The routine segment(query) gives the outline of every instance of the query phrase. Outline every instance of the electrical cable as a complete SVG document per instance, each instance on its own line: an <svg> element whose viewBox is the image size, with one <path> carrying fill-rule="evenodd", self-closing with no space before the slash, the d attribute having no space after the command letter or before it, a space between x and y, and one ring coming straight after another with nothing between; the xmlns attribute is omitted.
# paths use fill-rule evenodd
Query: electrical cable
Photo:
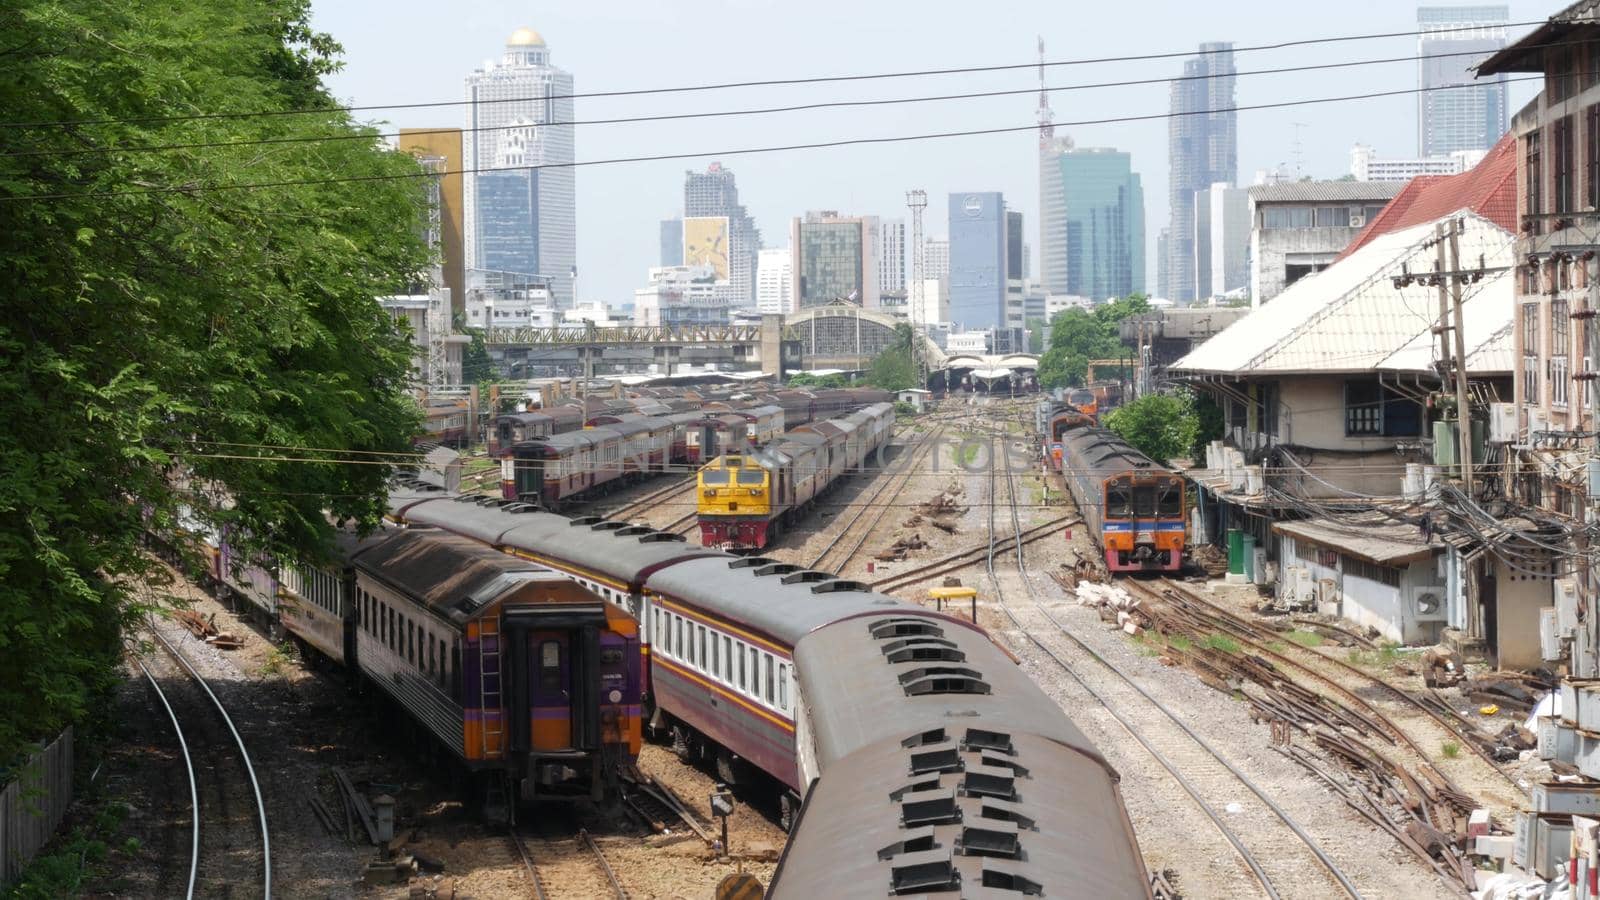
<svg viewBox="0 0 1600 900"><path fill-rule="evenodd" d="M908 97L834 101L729 110L663 114L596 119L459 128L417 129L375 133L363 132L316 136L296 136L243 140L77 148L63 150L41 149L0 153L0 159L43 156L62 157L116 153L143 153L288 144L413 138L424 135L483 133L531 128L575 127L776 114L824 109L870 107L1035 94L1042 88L1034 88ZM1443 54L1417 55L1291 66L1216 74L1190 75L1101 82L1043 88L1046 92L1070 92L1193 81L1349 68L1402 62L1411 63L1456 56L1482 57L1481 50ZM1583 42L1565 42L1549 46L1577 45Z"/></svg>
<svg viewBox="0 0 1600 900"><path fill-rule="evenodd" d="M846 138L791 144L704 151L655 154L519 166L462 168L445 174L453 175L584 168L599 166L718 157L729 157L855 146L885 145L943 139L1039 131L1040 124L873 137ZM439 173L418 170L399 173L222 184L155 187L126 190L62 192L20 195L0 195L0 202L27 202L170 194L196 194L281 187L380 182L439 177ZM1317 105L1448 91L1480 89L1483 85L1461 84L1412 88L1189 111L1169 112L1053 123L1062 127L1073 127L1185 118L1193 116ZM1501 83L1543 81L1542 76L1505 80Z"/></svg>
<svg viewBox="0 0 1600 900"><path fill-rule="evenodd" d="M752 80L680 86L614 90L543 96L538 101L585 99L697 92L742 88L835 83L1065 67L1125 62L1137 62L1275 50L1318 45L1477 30L1477 25L1459 28L1437 28L1398 32L1383 32L1292 40L1240 47L1161 52L1157 53L1008 64L778 79ZM528 102L528 98L512 98L508 100L461 100L353 106L341 105L231 113L197 113L160 116L0 123L2 129L79 127L88 125L119 124L269 117L288 115L466 106L489 102ZM1504 28L1530 27L1545 24L1545 20L1505 23Z"/></svg>

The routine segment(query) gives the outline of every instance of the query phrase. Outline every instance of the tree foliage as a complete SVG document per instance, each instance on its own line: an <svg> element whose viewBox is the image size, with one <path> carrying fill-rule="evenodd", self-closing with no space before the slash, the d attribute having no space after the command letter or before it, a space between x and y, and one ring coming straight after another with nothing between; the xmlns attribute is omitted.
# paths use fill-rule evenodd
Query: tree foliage
<svg viewBox="0 0 1600 900"><path fill-rule="evenodd" d="M306 115L175 118L190 113L225 114L335 106L321 79L337 67L338 44L308 27L308 0L215 0L192 4L19 0L0 13L0 106L13 123L78 123L65 126L12 125L0 130L0 290L0 415L18 431L0 449L0 741L0 767L22 746L86 715L113 677L124 630L140 610L132 585L148 572L139 541L145 530L170 533L181 523L224 529L248 550L286 555L324 553L331 535L327 514L371 523L381 514L385 466L352 464L342 452L407 450L419 416L407 392L411 349L374 298L397 292L429 263L420 230L425 188L414 159L383 150L378 134L335 110ZM242 144L286 137L358 138L299 144ZM140 152L121 148L176 144L187 148Z"/></svg>
<svg viewBox="0 0 1600 900"><path fill-rule="evenodd" d="M494 368L492 359L488 351L484 335L482 329L469 329L470 342L465 350L462 360L462 383L475 384L490 381L494 376Z"/></svg>
<svg viewBox="0 0 1600 900"><path fill-rule="evenodd" d="M1149 311L1149 306L1143 294L1136 294L1097 306L1093 311L1076 308L1064 310L1052 319L1047 348L1040 360L1039 377L1041 385L1047 389L1084 384L1089 361L1097 359L1114 358L1125 352L1118 333L1118 326L1125 317Z"/></svg>
<svg viewBox="0 0 1600 900"><path fill-rule="evenodd" d="M1181 392L1148 394L1109 413L1103 424L1156 461L1165 461L1192 454L1202 427L1193 394L1186 390Z"/></svg>
<svg viewBox="0 0 1600 900"><path fill-rule="evenodd" d="M891 347L880 352L872 361L865 379L868 384L888 391L897 391L920 386L916 366L909 352L898 347Z"/></svg>
<svg viewBox="0 0 1600 900"><path fill-rule="evenodd" d="M830 389L847 387L846 379L841 375L835 374L824 376L819 376L803 372L788 375L787 386L794 388L813 388Z"/></svg>

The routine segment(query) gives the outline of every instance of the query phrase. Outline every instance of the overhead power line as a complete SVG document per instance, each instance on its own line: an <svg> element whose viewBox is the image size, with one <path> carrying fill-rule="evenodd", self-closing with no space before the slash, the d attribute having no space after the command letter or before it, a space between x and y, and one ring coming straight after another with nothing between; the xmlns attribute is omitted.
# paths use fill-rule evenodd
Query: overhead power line
<svg viewBox="0 0 1600 900"><path fill-rule="evenodd" d="M756 87L824 84L1007 71L1147 61L1274 50L1299 47L1476 30L1477 25L1452 28L1372 33L1292 40L1211 50L1189 50L1023 63L805 77L785 79L765 79L665 87L611 90L524 98L438 101L369 105L343 105L240 112L195 113L158 116L0 123L0 128L47 128L266 117L346 112L456 107L484 103L587 99L699 92ZM1507 28L1529 27L1544 24L1544 20L1506 23Z"/></svg>
<svg viewBox="0 0 1600 900"><path fill-rule="evenodd" d="M196 149L209 149L348 141L373 141L380 138L400 139L428 135L508 131L531 127L527 122L507 125L459 128L413 129L390 132L291 136L230 141L185 142L138 145L117 145L64 149L37 149L0 153L0 158L61 157L123 153L146 153ZM828 101L726 110L660 114L539 123L538 127L577 127L778 114L829 109L860 108L1037 94L1039 87L889 98ZM1072 92L1231 78L1353 68L1396 63L1413 63L1444 58L1481 56L1483 51L1464 51L1423 56L1411 55L1259 69L1233 72L1107 81L1049 87L1048 92ZM1540 45L1547 48L1574 46L1585 42L1573 41Z"/></svg>
<svg viewBox="0 0 1600 900"><path fill-rule="evenodd" d="M716 157L725 157L867 145L903 143L929 140L1038 131L1041 125L1025 125L889 136L849 138L781 145L646 155L507 167L478 167L453 171L450 175L571 168ZM143 188L128 190L64 192L0 197L0 202L16 202L186 193L191 194L295 186L388 181L437 177L441 174L419 170L413 172L225 184ZM1460 84L1365 93L1208 109L1092 119L1053 123L1064 128L1170 119L1191 116L1315 105L1484 87L1476 84ZM1501 83L1543 81L1542 75L1505 80Z"/></svg>

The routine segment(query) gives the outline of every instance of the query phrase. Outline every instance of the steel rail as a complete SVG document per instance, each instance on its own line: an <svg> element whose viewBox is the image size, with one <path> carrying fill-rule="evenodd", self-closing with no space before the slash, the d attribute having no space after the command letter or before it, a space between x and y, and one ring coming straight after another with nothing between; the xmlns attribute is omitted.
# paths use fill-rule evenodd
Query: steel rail
<svg viewBox="0 0 1600 900"><path fill-rule="evenodd" d="M548 900L544 891L541 877L538 872L536 865L521 836L513 826L509 831L508 835L527 871L533 890L535 900Z"/></svg>
<svg viewBox="0 0 1600 900"><path fill-rule="evenodd" d="M629 896L603 852L586 829L580 829L578 836L581 842L585 844L595 858L611 886L616 897L620 900L626 900Z"/></svg>
<svg viewBox="0 0 1600 900"><path fill-rule="evenodd" d="M185 899L193 900L197 881L200 850L200 811L196 772L185 735L175 711L149 669L135 657L134 662L144 674L167 713L180 747L187 773L191 807L191 857Z"/></svg>
<svg viewBox="0 0 1600 900"><path fill-rule="evenodd" d="M1261 654L1299 670L1328 685L1348 702L1367 710L1387 728L1395 738L1404 743L1448 788L1461 792L1452 780L1433 763L1411 735L1399 727L1388 714L1377 708L1368 700L1307 663L1267 646L1267 631L1260 625L1243 618L1176 581L1161 578L1164 587L1204 607L1223 620L1236 626L1235 633ZM1505 781L1521 790L1516 778L1505 770L1479 745L1443 716L1409 693L1342 660L1304 647L1300 652L1354 676L1395 696L1434 720L1445 732L1464 738L1467 745ZM1286 642L1287 649L1301 646L1292 642Z"/></svg>
<svg viewBox="0 0 1600 900"><path fill-rule="evenodd" d="M605 518L614 520L633 515L653 505L656 500L678 493L690 491L696 486L696 472L664 487L657 489L619 507L598 513Z"/></svg>
<svg viewBox="0 0 1600 900"><path fill-rule="evenodd" d="M870 583L870 587L879 592L895 590L945 574L979 564L988 549L986 545L980 545L927 563L914 569L891 575ZM1031 544L1049 535L1053 529L1078 524L1082 519L1076 516L1063 516L1025 529L1021 535L1021 544ZM1012 544L1019 537L1013 533L998 541L997 546Z"/></svg>
<svg viewBox="0 0 1600 900"><path fill-rule="evenodd" d="M148 630L156 640L191 676L209 698L231 733L248 777L257 807L262 844L263 864L263 897L270 900L272 893L270 831L268 825L265 805L256 773L243 738L225 707L204 678L193 666L185 655L173 644L151 623Z"/></svg>
<svg viewBox="0 0 1600 900"><path fill-rule="evenodd" d="M999 552L995 523L995 507L999 504L995 493L996 471L991 466L988 531L989 535L989 553L985 563L988 575L994 586L998 606L1022 636L1048 657L1075 682L1105 708L1112 716L1177 782L1232 846L1271 900L1281 900L1281 896L1264 869L1234 831L1173 763L1142 734L1115 706L1107 697L1089 685L1066 660L1048 647L1025 626L1006 602L1003 588L995 568L995 559ZM1028 584L1024 569L1023 582ZM1019 543L1017 550L1020 559L1021 548ZM1015 506L1013 502L1012 511L1015 518Z"/></svg>
<svg viewBox="0 0 1600 900"><path fill-rule="evenodd" d="M855 508L851 517L833 538L817 555L806 568L819 571L822 564L862 518L869 509L878 504L879 499L895 479L900 480L883 505L892 504L909 482L908 475L918 459L929 449L936 445L945 428L941 425L921 435L908 450L906 457L899 461L894 473L880 472L888 478L879 482L871 497L864 502L850 504ZM872 531L870 527L861 530L859 536L847 550L842 560L836 564L834 571L841 572L854 558Z"/></svg>

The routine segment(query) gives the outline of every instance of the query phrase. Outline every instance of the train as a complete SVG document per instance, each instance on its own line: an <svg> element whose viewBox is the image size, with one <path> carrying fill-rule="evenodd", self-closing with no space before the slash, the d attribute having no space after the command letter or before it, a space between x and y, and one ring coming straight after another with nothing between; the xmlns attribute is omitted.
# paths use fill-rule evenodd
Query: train
<svg viewBox="0 0 1600 900"><path fill-rule="evenodd" d="M1086 388L1075 388L1068 391L1066 399L1067 404L1084 414L1092 417L1097 416L1099 409L1099 398L1094 391Z"/></svg>
<svg viewBox="0 0 1600 900"><path fill-rule="evenodd" d="M552 569L506 555L475 541L436 529L387 529L368 536L338 531L332 561L322 565L275 565L238 559L225 534L191 526L178 539L197 543L203 562L201 585L255 619L280 627L301 649L303 658L348 674L353 682L385 694L413 726L454 757L475 780L489 818L513 821L517 803L540 795L585 793L600 799L615 787L614 772L637 758L642 742L641 696L644 678L639 624L624 609Z"/></svg>
<svg viewBox="0 0 1600 900"><path fill-rule="evenodd" d="M771 544L796 517L844 478L864 466L891 440L895 419L893 403L879 403L842 417L800 426L760 449L724 454L707 462L698 472L697 513L702 545L735 550L759 550Z"/></svg>
<svg viewBox="0 0 1600 900"><path fill-rule="evenodd" d="M646 662L642 710L650 730L668 737L681 757L705 763L735 789L777 790L780 824L794 831L772 886L776 896L874 896L950 889L956 882L1051 895L1148 896L1147 876L1114 770L1062 710L976 624L871 591L862 583L757 556L742 556L687 544L680 536L594 517L566 518L512 502L463 499L412 480L395 488L388 503L393 522L448 531L556 570L623 608L640 624Z"/></svg>
<svg viewBox="0 0 1600 900"><path fill-rule="evenodd" d="M598 401L500 416L492 422L490 455L500 460L502 497L558 509L573 501L638 479L694 465L726 450L763 446L790 429L879 402L892 395L876 389L843 389L835 391L789 392L712 401L668 404L659 398Z"/></svg>
<svg viewBox="0 0 1600 900"><path fill-rule="evenodd" d="M1187 533L1186 483L1183 476L1155 462L1114 432L1097 426L1076 410L1051 416L1051 436L1060 449L1057 466L1088 530L1102 550L1106 567L1109 572L1178 572L1182 569Z"/></svg>

